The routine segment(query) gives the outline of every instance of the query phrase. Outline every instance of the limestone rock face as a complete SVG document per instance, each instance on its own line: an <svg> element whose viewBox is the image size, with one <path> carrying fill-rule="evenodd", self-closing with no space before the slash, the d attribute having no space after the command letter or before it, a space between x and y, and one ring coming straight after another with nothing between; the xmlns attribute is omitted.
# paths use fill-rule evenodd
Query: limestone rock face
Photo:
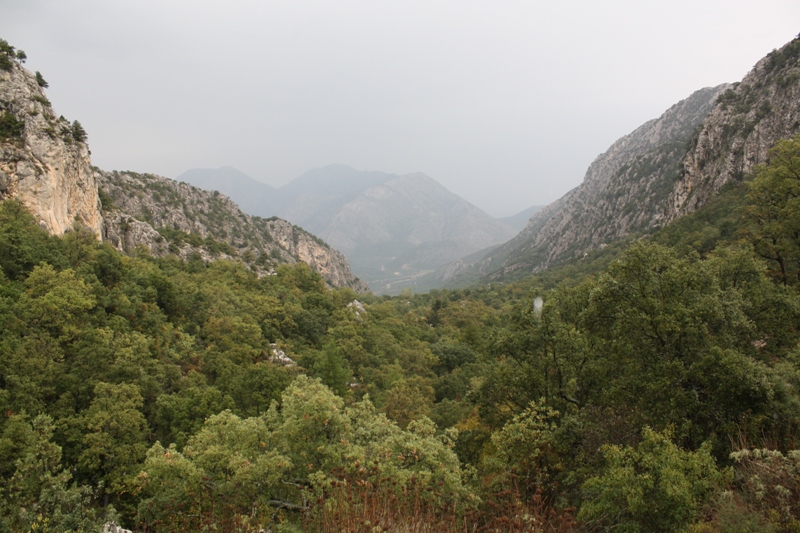
<svg viewBox="0 0 800 533"><path fill-rule="evenodd" d="M687 144L695 131L712 109L718 95L729 86L701 89L669 109L658 119L651 120L617 141L590 165L581 185L533 215L527 225L516 237L470 264L450 265L437 273L443 279L461 276L486 276L490 279L502 279L517 272L537 272L563 260L578 256L616 240L663 225L668 219L668 199L674 184L680 175Z"/></svg>
<svg viewBox="0 0 800 533"><path fill-rule="evenodd" d="M683 174L674 187L669 199L668 220L673 220L702 206L728 182L740 180L757 165L767 162L769 150L777 140L791 137L800 131L800 39L795 39L758 62L742 81L720 95L718 104L705 120L702 129L694 139L683 164Z"/></svg>
<svg viewBox="0 0 800 533"><path fill-rule="evenodd" d="M129 254L139 246L145 246L154 256L163 257L169 253L169 243L149 224L138 220L132 216L118 211L107 213L104 222L104 241L108 242L120 252Z"/></svg>
<svg viewBox="0 0 800 533"><path fill-rule="evenodd" d="M281 219L265 219L246 215L227 197L215 191L211 192L157 175L128 172L107 172L96 169L95 178L103 193L105 214L104 238L121 252L130 253L140 246L147 248L153 255L162 256L173 253L186 259L195 254L206 261L222 258L240 258L260 274L270 274L277 265L304 262L319 273L331 287L349 287L359 292L366 292L367 286L352 274L346 258L316 237Z"/></svg>
<svg viewBox="0 0 800 533"><path fill-rule="evenodd" d="M34 75L15 62L9 71L0 70L0 114L6 120L23 124L19 135L0 137L0 199L15 198L22 202L46 229L55 234L63 234L77 224L87 227L100 238L103 225L100 201L84 133L61 117L57 119L42 89L38 84Z"/></svg>
<svg viewBox="0 0 800 533"><path fill-rule="evenodd" d="M354 276L350 270L346 257L339 251L330 247L318 238L299 227L281 219L273 218L266 221L268 229L276 242L293 256L306 263L319 273L332 286L349 287L361 293L368 292L369 288L367 284Z"/></svg>
<svg viewBox="0 0 800 533"><path fill-rule="evenodd" d="M701 90L674 106L658 119L647 123L615 143L592 163L581 185L531 218L527 226L517 237L469 264L463 263L440 270L438 276L466 276L500 279L518 272L536 272L565 259L577 257L612 241L660 227L705 205L727 183L740 181L758 165L767 162L769 151L776 141L796 135L800 130L800 37L763 58L740 83Z"/></svg>

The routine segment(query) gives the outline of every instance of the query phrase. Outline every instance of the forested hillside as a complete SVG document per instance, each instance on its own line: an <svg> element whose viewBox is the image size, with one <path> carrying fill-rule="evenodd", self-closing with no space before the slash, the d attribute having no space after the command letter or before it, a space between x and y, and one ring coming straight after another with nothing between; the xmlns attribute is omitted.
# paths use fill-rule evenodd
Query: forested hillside
<svg viewBox="0 0 800 533"><path fill-rule="evenodd" d="M318 274L302 264L278 267L277 275L259 278L239 262L121 255L86 231L51 237L14 200L0 203L0 408L0 464L3 528L10 531L89 531L110 520L139 531L186 531L212 528L227 531L474 531L683 531L793 531L798 525L797 439L800 420L799 322L797 208L793 199L800 190L800 138L779 143L744 194L732 189L713 210L694 213L679 233L657 233L651 242L635 242L595 276L580 273L581 265L515 284L392 298L358 297L351 289L328 289Z"/></svg>

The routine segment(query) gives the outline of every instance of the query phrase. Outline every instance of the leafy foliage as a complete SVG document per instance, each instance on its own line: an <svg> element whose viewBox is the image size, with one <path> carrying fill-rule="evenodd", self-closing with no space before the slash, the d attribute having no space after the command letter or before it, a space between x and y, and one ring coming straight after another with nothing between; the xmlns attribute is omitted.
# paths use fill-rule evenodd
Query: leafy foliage
<svg viewBox="0 0 800 533"><path fill-rule="evenodd" d="M238 260L212 262L121 255L80 229L58 238L47 235L17 201L0 204L0 521L8 530L87 530L109 519L142 531L239 530L369 531L375 526L424 531L727 531L791 531L799 521L794 444L800 436L800 300L797 289L792 195L795 140L779 145L750 188L731 187L713 205L646 239L608 247L589 259L520 282L396 297L358 296L349 289L330 290L307 265L282 266L260 278ZM209 243L198 236L162 228L168 241ZM786 277L772 258L776 252L786 259ZM284 366L276 355L280 349L298 364Z"/></svg>
<svg viewBox="0 0 800 533"><path fill-rule="evenodd" d="M35 77L37 84L38 85L43 88L47 88L50 86L49 85L44 78L42 74L38 71L35 72Z"/></svg>
<svg viewBox="0 0 800 533"><path fill-rule="evenodd" d="M800 134L792 139L780 141L770 150L770 165L759 167L748 192L749 207L748 212L751 222L751 238L758 254L768 261L772 272L783 284L794 284L800 280L800 238L797 234L800 230Z"/></svg>
<svg viewBox="0 0 800 533"><path fill-rule="evenodd" d="M4 142L15 141L21 139L25 124L24 121L19 120L11 113L7 111L3 111L0 115L0 141L6 141Z"/></svg>
<svg viewBox="0 0 800 533"><path fill-rule="evenodd" d="M695 452L682 451L672 443L669 434L655 432L647 427L643 430L641 443L635 447L606 446L602 449L607 464L601 475L588 479L583 488L587 494L587 502L582 506L579 519L586 521L595 521L626 533L681 531L693 521L697 512L705 501L724 480L724 474L718 471L707 446Z"/></svg>

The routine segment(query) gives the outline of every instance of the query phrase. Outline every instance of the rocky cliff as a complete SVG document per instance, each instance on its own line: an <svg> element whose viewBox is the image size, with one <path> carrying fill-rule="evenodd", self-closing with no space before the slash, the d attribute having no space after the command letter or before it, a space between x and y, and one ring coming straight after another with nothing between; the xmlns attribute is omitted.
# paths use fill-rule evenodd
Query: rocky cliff
<svg viewBox="0 0 800 533"><path fill-rule="evenodd" d="M13 48L3 41L0 50L4 60L0 62L0 199L13 198L20 200L50 233L63 234L77 224L87 227L100 238L103 224L97 187L91 165L85 132L78 122L69 123L63 116L57 118L43 90L46 82L23 68L13 57Z"/></svg>
<svg viewBox="0 0 800 533"><path fill-rule="evenodd" d="M196 255L207 261L219 258L239 258L260 274L270 273L277 264L306 262L332 286L353 288L361 293L367 290L366 284L354 276L345 257L313 235L283 220L251 217L242 213L229 198L158 176L128 172L105 172L92 167L85 131L77 121L70 123L62 117L57 118L43 91L47 84L40 73L32 74L23 68L11 46L0 39L0 199L15 198L22 202L51 233L62 234L77 225L84 226L122 252L129 253L142 245L157 257L173 253L185 258Z"/></svg>
<svg viewBox="0 0 800 533"><path fill-rule="evenodd" d="M673 220L702 206L728 182L740 180L758 164L766 163L769 150L777 140L788 138L800 131L800 37L763 58L744 79L720 95L717 105L704 121L702 128L694 138L684 161L682 175L675 185L669 199L667 218Z"/></svg>
<svg viewBox="0 0 800 533"><path fill-rule="evenodd" d="M662 225L669 219L668 200L675 183L681 174L684 155L695 131L712 109L718 95L729 86L700 89L673 106L657 119L651 120L617 141L590 165L581 185L532 216L526 227L514 238L475 262L450 265L438 274L444 281L465 274L487 276L491 279L501 279L518 271L527 273L539 271L563 260L578 256L615 240Z"/></svg>
<svg viewBox="0 0 800 533"><path fill-rule="evenodd" d="M104 237L120 251L129 253L139 246L147 247L154 255L162 256L172 252L187 259L195 253L207 261L217 258L239 257L257 271L268 273L275 265L303 261L317 271L330 286L352 288L360 293L367 290L367 285L354 276L345 257L313 235L281 219L252 217L242 212L232 200L217 192L210 192L160 176L127 172L106 172L96 169L95 176L100 188L105 214Z"/></svg>
<svg viewBox="0 0 800 533"><path fill-rule="evenodd" d="M662 226L701 207L727 183L741 180L759 164L767 162L769 150L777 140L794 136L800 129L800 41L799 37L763 58L740 83L701 90L671 108L658 119L647 123L615 143L591 164L581 185L531 218L524 230L511 241L470 261L462 260L439 270L437 276L452 283L467 279L501 279L538 271L630 235L641 234Z"/></svg>

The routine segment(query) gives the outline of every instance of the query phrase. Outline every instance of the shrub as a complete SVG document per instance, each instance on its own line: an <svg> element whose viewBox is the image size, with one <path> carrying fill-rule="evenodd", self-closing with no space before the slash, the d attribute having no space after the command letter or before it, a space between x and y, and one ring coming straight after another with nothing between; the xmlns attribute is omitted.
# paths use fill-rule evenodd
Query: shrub
<svg viewBox="0 0 800 533"><path fill-rule="evenodd" d="M24 128L24 121L19 120L11 113L7 111L0 113L0 141L5 141L21 139Z"/></svg>
<svg viewBox="0 0 800 533"><path fill-rule="evenodd" d="M669 432L660 433L646 427L642 430L642 441L637 447L603 446L603 452L607 465L602 474L588 480L583 486L587 499L580 509L579 520L626 533L653 532L673 532L680 531L690 525L705 502L725 479L726 472L718 470L710 453L710 447L705 445L695 452L681 450L673 443Z"/></svg>

